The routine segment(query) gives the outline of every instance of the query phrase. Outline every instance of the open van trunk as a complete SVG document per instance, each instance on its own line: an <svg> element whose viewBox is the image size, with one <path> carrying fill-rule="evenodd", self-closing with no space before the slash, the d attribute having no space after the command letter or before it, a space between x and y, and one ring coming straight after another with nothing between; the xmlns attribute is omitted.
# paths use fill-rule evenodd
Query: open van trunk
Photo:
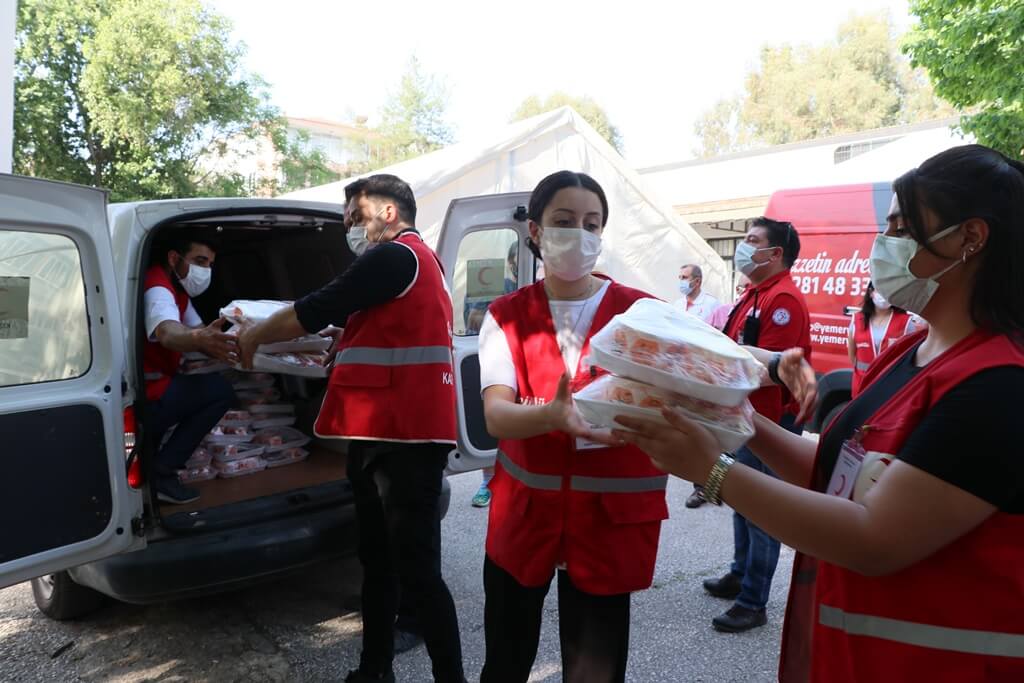
<svg viewBox="0 0 1024 683"><path fill-rule="evenodd" d="M347 246L344 227L338 214L304 213L289 210L287 215L209 215L162 224L152 231L143 270L157 257L170 231L195 231L196 237L214 241L216 254L211 285L207 291L192 300L194 306L206 325L218 318L220 308L237 299L295 300L324 285L345 270L355 257ZM187 484L200 491L200 500L183 505L154 502L165 529L176 531L212 529L295 513L352 498L345 471L345 442L323 441L314 438L305 448L311 453L304 461L230 479L218 479ZM281 394L281 401L295 405L295 428L312 437L314 424L326 387L326 380L275 374L275 387ZM138 339L139 358L144 341L141 321ZM142 453L156 454L152 444L147 444ZM138 293L140 311L144 292L140 286ZM340 327L346 321L333 321Z"/></svg>

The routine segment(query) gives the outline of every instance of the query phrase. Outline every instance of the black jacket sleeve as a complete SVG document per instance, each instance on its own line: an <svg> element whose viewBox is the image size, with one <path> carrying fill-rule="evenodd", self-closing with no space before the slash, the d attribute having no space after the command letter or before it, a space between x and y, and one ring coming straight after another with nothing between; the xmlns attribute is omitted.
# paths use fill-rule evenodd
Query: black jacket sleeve
<svg viewBox="0 0 1024 683"><path fill-rule="evenodd" d="M296 315L302 327L312 334L330 325L344 327L349 316L355 312L388 302L404 292L414 283L418 267L418 261L411 249L399 243L389 242L371 248L356 259L344 272L322 288L309 294L295 302Z"/></svg>

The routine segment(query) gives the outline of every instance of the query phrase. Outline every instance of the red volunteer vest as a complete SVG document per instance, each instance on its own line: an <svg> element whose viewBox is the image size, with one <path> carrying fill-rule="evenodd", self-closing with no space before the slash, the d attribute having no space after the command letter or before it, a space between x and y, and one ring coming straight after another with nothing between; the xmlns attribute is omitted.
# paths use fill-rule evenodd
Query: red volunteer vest
<svg viewBox="0 0 1024 683"><path fill-rule="evenodd" d="M852 376L851 391L852 397L856 397L860 392L860 386L867 370L876 357L872 338L871 329L865 329L864 313L857 313L854 320L854 342L856 350L856 359ZM894 310L880 345L880 352L886 349L894 342L906 334L910 317L908 313Z"/></svg>
<svg viewBox="0 0 1024 683"><path fill-rule="evenodd" d="M1024 516L997 512L975 529L915 565L884 577L868 577L797 553L783 633L779 681L865 682L896 681L962 682L967 681L1024 681L1024 520ZM977 331L925 367L870 418L862 443L868 454L864 466L882 472L926 413L951 389L982 370L1002 366L1024 366L1024 353L1006 336ZM927 334L923 331L900 339L882 353L866 374L864 387L882 375ZM815 462L811 487L824 491L829 475ZM856 501L874 482L859 477L853 494Z"/></svg>
<svg viewBox="0 0 1024 683"><path fill-rule="evenodd" d="M145 386L147 400L154 401L159 399L167 389L173 377L178 371L182 354L166 348L156 342L146 339L143 356ZM154 287L161 287L168 290L174 297L179 313L179 322L183 320L190 298L180 287L176 288L167 272L159 265L153 265L145 272L143 288L145 292Z"/></svg>
<svg viewBox="0 0 1024 683"><path fill-rule="evenodd" d="M648 457L634 446L577 450L573 439L559 431L525 439L501 439L496 471L490 485L493 493L486 542L486 554L524 586L539 586L548 583L556 566L564 562L575 586L591 595L623 594L651 586L662 519L669 517L664 495L667 477L653 466ZM519 402L541 404L553 399L565 365L558 347L543 281L495 300L489 310L506 336L516 368ZM590 337L606 325L613 315L623 312L636 300L650 295L612 282L599 306L581 352L581 361L571 388L575 392L605 372L596 368L585 369L583 362L589 348Z"/></svg>
<svg viewBox="0 0 1024 683"><path fill-rule="evenodd" d="M803 295L792 281L789 269L757 285L749 287L732 311L723 332L728 337L743 344L742 335L744 324L756 302L757 306L757 316L761 319L761 312L772 310L776 298L783 293L793 296L806 307ZM762 387L751 393L749 400L756 411L774 422L778 423L787 409L794 413L798 412L798 407L792 404L792 396L780 386ZM805 360L811 362L810 327L801 331L798 346L803 349ZM767 322L762 318L762 331Z"/></svg>
<svg viewBox="0 0 1024 683"><path fill-rule="evenodd" d="M410 249L417 258L418 268L413 284L407 292L386 303L352 314L346 322L324 400L314 428L316 436L381 441L456 443L455 394L452 353L452 306L440 264L435 254L416 233L408 232L393 241Z"/></svg>

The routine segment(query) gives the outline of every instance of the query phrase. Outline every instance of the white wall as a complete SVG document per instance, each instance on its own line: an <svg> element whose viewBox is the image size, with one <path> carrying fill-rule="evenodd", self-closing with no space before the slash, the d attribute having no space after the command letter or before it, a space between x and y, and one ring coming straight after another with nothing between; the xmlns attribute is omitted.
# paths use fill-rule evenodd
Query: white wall
<svg viewBox="0 0 1024 683"><path fill-rule="evenodd" d="M12 169L13 119L13 103L14 89L13 84L14 44L17 0L0 0L0 172L10 173Z"/></svg>

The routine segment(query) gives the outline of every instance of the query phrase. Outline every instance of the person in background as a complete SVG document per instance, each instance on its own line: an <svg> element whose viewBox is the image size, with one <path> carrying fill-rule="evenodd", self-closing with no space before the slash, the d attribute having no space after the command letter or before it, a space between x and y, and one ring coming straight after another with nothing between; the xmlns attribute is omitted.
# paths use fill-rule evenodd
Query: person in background
<svg viewBox="0 0 1024 683"><path fill-rule="evenodd" d="M518 241L510 246L507 256L507 270L504 285L504 293L507 294L516 291L518 279ZM482 508L489 506L492 497L489 485L496 469L492 466L482 469L482 480L479 488L472 498L471 503L473 507Z"/></svg>
<svg viewBox="0 0 1024 683"><path fill-rule="evenodd" d="M721 304L716 307L707 322L717 329L723 330L734 307L736 301L742 298L750 284L749 279L741 273L736 273L736 285L734 289L735 298L733 303ZM685 501L685 507L692 509L697 508L706 503L702 485L694 483L692 492Z"/></svg>
<svg viewBox="0 0 1024 683"><path fill-rule="evenodd" d="M911 315L902 309L891 305L869 282L859 311L852 317L848 334L848 352L853 371L851 385L851 396L856 397L859 393L861 384L869 366L881 352L902 337L914 331L915 327Z"/></svg>
<svg viewBox="0 0 1024 683"><path fill-rule="evenodd" d="M688 264L681 267L679 275L679 290L683 297L676 302L677 307L709 323L714 312L720 305L719 300L702 290L702 270L697 264Z"/></svg>
<svg viewBox="0 0 1024 683"><path fill-rule="evenodd" d="M176 235L165 248L157 247L158 259L145 273L143 302L146 339L143 354L146 400L146 422L148 435L158 447L155 487L158 500L174 504L183 504L199 499L199 492L180 483L177 474L204 437L234 403L234 393L226 379L218 373L186 375L179 372L183 352L200 352L214 359L233 364L238 360L235 338L223 332L225 320L221 318L205 327L191 300L206 291L211 281L215 252L210 243L192 235ZM167 443L162 443L165 434L177 424Z"/></svg>
<svg viewBox="0 0 1024 683"><path fill-rule="evenodd" d="M409 185L391 174L377 174L356 180L346 188L351 225L346 238L356 258L340 276L259 324L244 329L237 338L242 367L250 367L258 345L291 339L333 325L343 328L326 393L314 429L318 437L348 440L347 472L354 493L359 541L358 556L363 567L362 602L362 649L359 666L344 678L348 683L394 682L395 623L401 599L408 599L424 638L436 683L465 682L457 612L441 571L441 495L448 454L457 441L452 351L453 310L440 262L415 228L417 202Z"/></svg>
<svg viewBox="0 0 1024 683"><path fill-rule="evenodd" d="M561 170L543 179L530 196L528 211L531 251L545 262L546 278L493 301L480 333L481 382L487 431L499 439L484 562L486 656L480 683L526 683L537 655L546 594L556 576L563 680L572 682L619 683L625 680L628 656L631 593L651 586L662 519L666 519L665 478L638 449L609 446L583 420L570 395L606 373L585 363L592 335L646 294L593 274L608 216L608 202L602 187L587 174Z"/></svg>
<svg viewBox="0 0 1024 683"><path fill-rule="evenodd" d="M640 432L621 432L623 440L640 445L662 469L689 480L705 481L713 502L723 501L796 550L778 677L782 683L1016 682L1024 680L1024 460L1017 445L1024 437L1020 411L1024 392L1024 164L982 145L963 145L941 152L894 181L900 212L875 239L870 258L873 284L893 305L920 313L929 326L885 348L866 374L859 394L815 442L793 435L758 415L750 446L782 479L773 478L720 456L709 431L673 411L662 413L672 426L620 418L621 423ZM805 415L815 403L815 376L796 350L769 360L769 374L792 388Z"/></svg>
<svg viewBox="0 0 1024 683"><path fill-rule="evenodd" d="M753 221L743 242L736 247L735 263L738 270L749 278L751 284L730 315L723 333L743 345L776 352L799 346L810 357L809 313L805 299L790 277L790 268L799 256L800 242L796 229L788 222L761 217ZM739 513L734 513L734 558L729 572L719 578L704 580L703 587L714 597L735 600L732 607L711 621L717 631L740 632L767 624L766 608L780 550L780 543ZM750 401L757 413L797 435L802 431L796 424L797 407L789 394L779 386L760 388L751 394ZM734 454L737 461L753 469L774 476L749 448L743 446Z"/></svg>

